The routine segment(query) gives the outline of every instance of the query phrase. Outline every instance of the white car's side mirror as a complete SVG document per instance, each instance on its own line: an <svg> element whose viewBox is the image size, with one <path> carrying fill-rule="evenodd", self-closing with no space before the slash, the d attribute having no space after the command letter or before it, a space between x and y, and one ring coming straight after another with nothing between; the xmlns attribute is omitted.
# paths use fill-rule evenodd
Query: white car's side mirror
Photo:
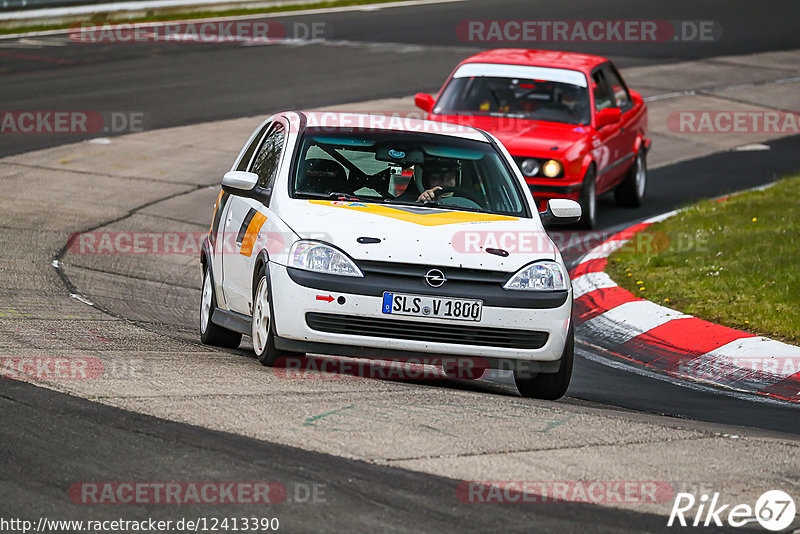
<svg viewBox="0 0 800 534"><path fill-rule="evenodd" d="M575 201L567 199L551 199L548 202L546 211L540 213L541 220L543 224L571 224L579 221L582 214L582 210L580 204Z"/></svg>
<svg viewBox="0 0 800 534"><path fill-rule="evenodd" d="M259 177L257 174L243 171L229 171L223 176L222 183L222 189L230 194L241 195L252 192L256 187L258 183Z"/></svg>

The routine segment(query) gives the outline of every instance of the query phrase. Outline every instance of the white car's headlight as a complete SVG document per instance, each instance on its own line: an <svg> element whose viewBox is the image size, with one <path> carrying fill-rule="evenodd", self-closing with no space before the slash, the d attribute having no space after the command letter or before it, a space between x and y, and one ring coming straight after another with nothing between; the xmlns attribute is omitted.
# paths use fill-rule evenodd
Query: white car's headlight
<svg viewBox="0 0 800 534"><path fill-rule="evenodd" d="M558 263L550 261L542 261L525 266L519 271L504 285L504 289L517 290L541 291L554 290L562 290L567 289L567 277L560 265Z"/></svg>
<svg viewBox="0 0 800 534"><path fill-rule="evenodd" d="M363 277L363 274L351 259L339 250L333 247L319 242L305 241L298 241L293 244L289 254L288 266L299 269L310 271L343 276Z"/></svg>

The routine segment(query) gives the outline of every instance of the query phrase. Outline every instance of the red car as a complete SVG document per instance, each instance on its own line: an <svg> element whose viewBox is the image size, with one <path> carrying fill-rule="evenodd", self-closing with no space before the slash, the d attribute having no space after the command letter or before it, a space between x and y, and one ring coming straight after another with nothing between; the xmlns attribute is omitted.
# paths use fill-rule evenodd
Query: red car
<svg viewBox="0 0 800 534"><path fill-rule="evenodd" d="M647 136L647 108L640 94L628 88L614 65L603 57L576 53L515 49L497 49L471 56L457 66L436 97L420 93L415 98L416 105L427 112L430 120L470 125L491 132L503 143L517 163L541 210L550 198L565 198L579 201L583 210L581 226L592 229L596 220L596 196L613 189L618 205L638 207L644 195L647 177L646 156L651 144Z"/></svg>

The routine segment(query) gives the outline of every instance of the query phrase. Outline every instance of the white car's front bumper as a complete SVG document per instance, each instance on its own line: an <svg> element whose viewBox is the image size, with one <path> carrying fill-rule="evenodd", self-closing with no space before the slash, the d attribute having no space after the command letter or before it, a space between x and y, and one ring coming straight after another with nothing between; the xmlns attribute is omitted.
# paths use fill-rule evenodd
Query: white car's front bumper
<svg viewBox="0 0 800 534"><path fill-rule="evenodd" d="M506 360L518 360L548 362L557 362L563 353L569 328L572 305L571 292L561 306L546 308L511 308L484 305L480 322L473 322L382 314L383 299L378 296L369 296L347 292L349 277L341 277L341 291L321 290L303 286L291 279L286 267L270 262L269 271L276 334L280 339L306 343L310 349L319 344L353 347L351 357L363 356L357 348L366 348L389 351L396 355L400 351L438 355L470 356ZM307 317L309 313L335 318L340 323L348 318L366 318L379 321L410 321L427 325L451 325L455 327L450 334L431 334L429 339L418 340L358 334L348 333L357 330L355 326L346 333L316 330L308 326ZM546 334L546 342L537 348L491 346L491 341L481 345L459 343L459 331L482 328L505 329L520 332L540 332ZM384 287L384 291L397 291L396 287ZM493 330L490 339L503 333ZM463 298L475 298L464 294Z"/></svg>

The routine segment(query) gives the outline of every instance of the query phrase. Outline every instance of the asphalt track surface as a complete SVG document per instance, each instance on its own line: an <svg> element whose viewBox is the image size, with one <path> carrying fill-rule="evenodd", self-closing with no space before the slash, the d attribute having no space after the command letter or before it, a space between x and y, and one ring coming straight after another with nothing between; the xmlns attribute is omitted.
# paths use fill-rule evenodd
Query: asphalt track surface
<svg viewBox="0 0 800 534"><path fill-rule="evenodd" d="M360 462L189 426L121 410L10 380L0 398L0 407L4 414L0 435L5 451L1 461L4 477L0 516L31 518L41 517L102 520L144 518L171 520L201 517L279 517L281 532L448 532L455 527L462 532L645 532L662 531L665 520L661 516L573 503L547 503L533 509L516 503L481 505L462 503L455 498L457 481L410 471ZM75 480L186 480L186 473L192 473L192 480L244 481L259 480L283 483L287 490L287 501L254 509L252 505L179 506L107 505L88 507L63 502L65 493ZM310 487L324 480L324 502L302 502L305 487ZM602 515L602 525L593 524L596 516Z"/></svg>
<svg viewBox="0 0 800 534"><path fill-rule="evenodd" d="M330 23L340 44L255 47L232 45L84 45L46 46L33 50L0 48L1 98L5 109L48 109L143 110L155 128L272 112L282 108L304 108L436 90L453 64L470 53L468 44L457 41L451 28L464 19L542 18L603 18L714 19L731 38L716 43L647 45L616 44L544 45L549 48L575 49L607 55L624 67L757 51L800 48L794 17L785 16L795 4L775 1L768 10L752 2L729 2L723 11L716 2L574 3L506 2L454 3L374 12L362 11L312 18ZM325 506L286 505L278 511L286 531L335 531L369 526L376 531L443 531L456 524L460 530L555 531L661 531L665 517L574 504L531 508L509 505L485 514L479 506L461 506L453 498L454 480L353 461L137 415L21 383L6 381L0 389L3 480L0 511L4 517L69 511L69 518L117 516L119 510L82 510L59 503L73 480L185 479L187 473L217 478L302 481L306 472L309 481L325 480L329 485L329 501ZM579 356L568 396L575 401L729 425L741 425L796 435L800 433L796 407L738 399L711 389L697 390L627 372ZM647 205L634 213L612 208L609 200L600 202L600 228L611 228L677 207L689 201L762 184L798 169L799 137L772 142L770 152L728 152L651 171ZM0 156L76 141L76 136L4 136ZM175 517L174 511L128 508L126 514ZM209 515L190 506L182 509L182 515ZM243 511L220 507L214 511L219 517ZM465 383L462 387L481 389L479 384ZM409 44L403 50L391 43Z"/></svg>
<svg viewBox="0 0 800 534"><path fill-rule="evenodd" d="M420 91L437 91L452 68L463 58L482 49L515 45L499 43L472 43L459 40L455 28L465 20L526 19L551 20L715 20L723 30L719 40L708 42L627 43L623 42L536 43L538 48L571 50L607 56L622 67L668 63L711 57L800 48L800 35L796 30L797 3L787 0L774 0L766 4L744 0L719 1L657 0L646 2L597 2L590 0L559 2L517 0L473 0L461 2L274 19L284 24L289 35L295 35L294 24L324 24L326 42L291 45L245 46L236 44L126 43L113 44L71 43L66 35L38 37L11 48L0 46L0 101L5 110L121 110L145 113L147 128L161 128L237 117L267 114L285 109L300 109L407 95ZM86 135L4 135L0 156L77 141Z"/></svg>

